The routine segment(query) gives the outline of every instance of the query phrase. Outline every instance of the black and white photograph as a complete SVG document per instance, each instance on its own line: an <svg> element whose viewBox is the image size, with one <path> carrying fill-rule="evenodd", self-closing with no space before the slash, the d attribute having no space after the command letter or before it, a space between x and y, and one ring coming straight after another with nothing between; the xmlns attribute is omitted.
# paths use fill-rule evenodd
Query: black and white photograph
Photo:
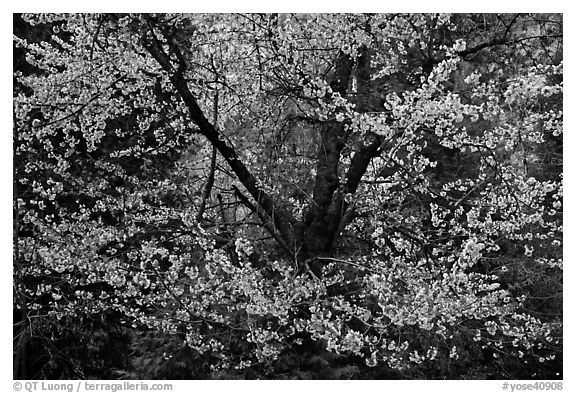
<svg viewBox="0 0 576 393"><path fill-rule="evenodd" d="M255 13L77 13L13 13L12 170L12 207L12 266L12 371L15 391L73 391L57 381L93 381L71 386L76 391L107 390L97 380L111 380L128 390L173 390L162 380L468 380L496 382L489 391L563 390L563 14L559 13Z"/></svg>

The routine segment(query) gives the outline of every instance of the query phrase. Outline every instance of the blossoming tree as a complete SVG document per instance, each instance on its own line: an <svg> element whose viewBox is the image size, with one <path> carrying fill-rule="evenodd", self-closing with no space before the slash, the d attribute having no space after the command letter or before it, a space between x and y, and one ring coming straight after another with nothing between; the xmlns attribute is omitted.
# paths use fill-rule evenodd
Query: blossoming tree
<svg viewBox="0 0 576 393"><path fill-rule="evenodd" d="M26 375L29 332L58 336L80 321L113 320L134 331L157 331L175 335L212 372L249 369L270 379L298 366L290 356L312 350L328 359L346 359L351 366L333 377L370 375L361 370L396 370L405 377L461 376L459 366L489 364L492 371L474 376L557 377L561 371L562 211L562 19L556 15L464 15L426 14L200 15L32 14L21 17L27 33L15 34L14 160L14 303L17 326L15 375Z"/></svg>

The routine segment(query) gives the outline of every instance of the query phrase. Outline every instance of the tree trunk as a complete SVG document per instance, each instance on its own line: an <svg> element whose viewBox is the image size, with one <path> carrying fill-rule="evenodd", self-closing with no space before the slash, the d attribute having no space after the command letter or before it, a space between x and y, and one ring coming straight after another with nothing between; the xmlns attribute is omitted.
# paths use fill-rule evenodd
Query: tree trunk
<svg viewBox="0 0 576 393"><path fill-rule="evenodd" d="M344 182L340 183L338 172L341 153L346 141L347 133L342 123L332 122L326 122L321 129L321 145L318 154L317 172L312 205L305 217L304 228L300 237L301 245L299 260L317 276L321 277L323 262L316 258L325 257L332 257L337 246L339 236L346 224L349 206L345 198L346 194L354 194L357 189L370 161L379 153L379 148L382 142L382 137L374 135L374 140L366 146L359 147L354 154ZM351 79L354 65L356 66L356 76L358 84L358 93L356 99L356 109L362 112L370 109L370 88L369 55L367 48L363 47L360 51L360 55L355 62L342 52L336 62L336 70L330 83L333 90L346 97L348 84Z"/></svg>
<svg viewBox="0 0 576 393"><path fill-rule="evenodd" d="M317 169L312 201L305 214L302 222L298 223L289 210L277 203L260 185L257 179L240 159L232 145L228 144L214 126L205 116L188 86L184 76L186 64L176 44L168 39L168 46L177 59L176 64L161 45L152 28L153 20L147 18L148 34L143 36L144 46L170 76L171 81L187 108L191 118L197 125L201 133L224 158L239 180L255 201L255 208L267 228L297 263L300 272L310 270L319 278L322 273L322 261L317 258L333 256L339 234L343 229L343 221L348 205L345 201L345 194L355 192L370 161L377 153L380 142L379 138L369 145L361 148L355 152L344 183L340 184L339 173L340 155L346 143L347 135L344 124L336 121L327 121L321 125L320 131L321 141L317 155ZM334 70L328 80L332 91L346 97L355 66L360 77L359 86L365 95L357 104L362 108L366 106L369 80L367 72L369 64L369 58L365 47L358 59L353 59L347 54L339 52L334 62Z"/></svg>

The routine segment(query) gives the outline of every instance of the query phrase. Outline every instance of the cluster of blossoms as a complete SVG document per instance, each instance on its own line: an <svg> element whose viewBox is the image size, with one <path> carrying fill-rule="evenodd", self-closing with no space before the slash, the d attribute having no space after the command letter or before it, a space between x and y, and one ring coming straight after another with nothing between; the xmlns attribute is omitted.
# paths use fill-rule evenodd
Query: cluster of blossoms
<svg viewBox="0 0 576 393"><path fill-rule="evenodd" d="M267 276L249 264L235 264L211 242L199 231L175 244L173 248L194 245L194 249L177 256L152 240L129 252L126 258L99 256L95 245L108 242L116 236L111 232L83 227L84 237L55 238L31 256L36 263L23 274L48 275L58 272L69 278L50 285L42 284L30 290L35 296L50 295L52 299L43 305L37 304L37 312L56 319L111 310L121 311L126 317L126 322L174 332L185 327L187 345L201 353L221 354L222 360L213 367L244 367L277 359L281 352L299 343L298 338L304 331L314 339L324 341L329 351L361 356L369 366L384 362L391 367L402 368L445 357L456 358L462 350L461 343L472 338L499 356L503 353L520 356L538 352L540 357L552 356L544 348L559 343L552 333L557 327L518 312L524 300L499 287L497 276L469 272L481 257L484 245L473 238L463 244L459 258L438 258L436 269L430 270L425 263L414 265L406 263L405 257L387 261L379 256L352 261L365 269L355 269L354 278L344 280L340 266L332 264L321 282L294 274L292 268L281 262L270 262L269 270L275 274ZM253 348L238 359L230 352L231 338L222 331L234 331ZM329 295L331 286L343 282L348 285L361 284L358 292ZM99 283L106 283L106 291L79 290ZM75 227L53 226L55 231L79 230ZM235 247L247 250L248 244L239 239ZM412 336L414 327L420 331L421 342ZM162 312L150 313L149 307L161 307ZM168 268L162 267L163 261L169 261ZM79 256L91 255L90 261ZM185 255L196 254L196 260Z"/></svg>

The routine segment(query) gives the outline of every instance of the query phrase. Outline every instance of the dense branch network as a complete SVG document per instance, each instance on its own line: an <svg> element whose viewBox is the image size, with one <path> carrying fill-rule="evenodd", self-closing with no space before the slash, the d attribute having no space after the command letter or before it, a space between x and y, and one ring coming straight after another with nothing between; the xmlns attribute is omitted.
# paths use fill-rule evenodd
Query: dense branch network
<svg viewBox="0 0 576 393"><path fill-rule="evenodd" d="M100 320L138 336L152 330L186 345L187 356L209 375L224 370L255 370L262 375L273 375L287 359L305 359L310 354L324 356L334 366L348 362L369 377L379 367L412 376L453 375L456 363L471 367L486 358L525 378L524 369L546 379L561 365L562 217L562 109L563 79L561 15L394 14L100 15L25 15L15 36L14 157L15 326L17 375L29 377L27 349L40 342L46 353L59 353L67 340L83 342Z"/></svg>

